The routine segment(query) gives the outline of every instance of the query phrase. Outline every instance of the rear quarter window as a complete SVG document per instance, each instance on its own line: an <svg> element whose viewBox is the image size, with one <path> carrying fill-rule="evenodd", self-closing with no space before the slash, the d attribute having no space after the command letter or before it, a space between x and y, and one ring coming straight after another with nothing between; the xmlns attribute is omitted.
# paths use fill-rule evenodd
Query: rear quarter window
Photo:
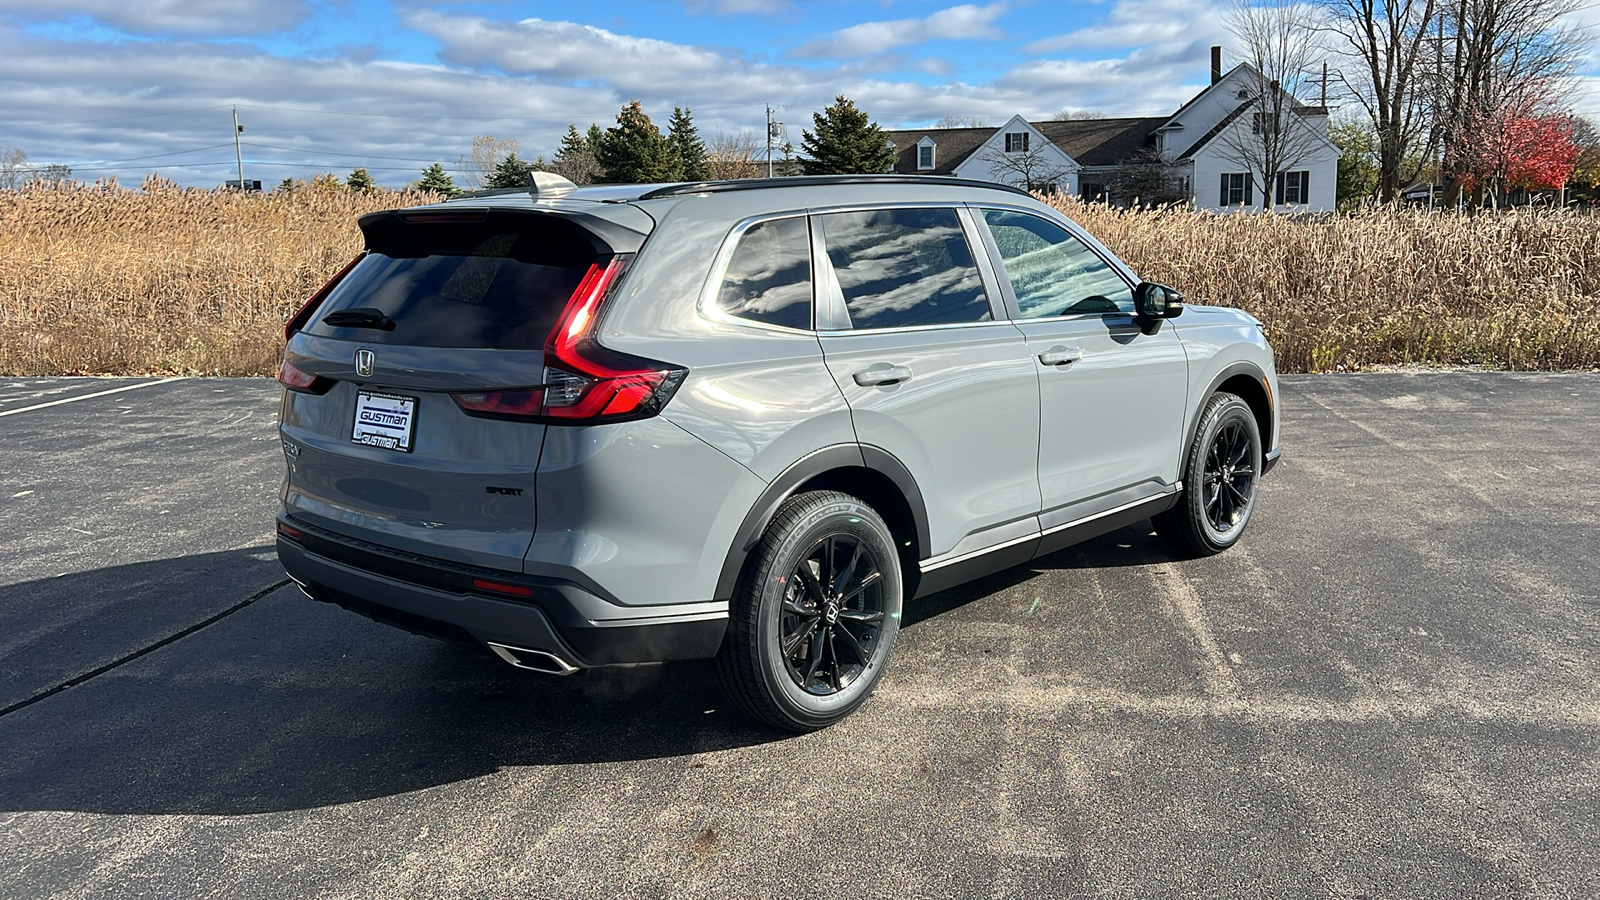
<svg viewBox="0 0 1600 900"><path fill-rule="evenodd" d="M318 310L306 331L313 335L379 344L444 348L540 350L566 304L589 269L601 257L578 226L553 217L497 215L475 222L447 222L387 227L369 247L369 254L341 281ZM324 320L330 313L363 308L377 309L395 324L393 329L328 325Z"/></svg>

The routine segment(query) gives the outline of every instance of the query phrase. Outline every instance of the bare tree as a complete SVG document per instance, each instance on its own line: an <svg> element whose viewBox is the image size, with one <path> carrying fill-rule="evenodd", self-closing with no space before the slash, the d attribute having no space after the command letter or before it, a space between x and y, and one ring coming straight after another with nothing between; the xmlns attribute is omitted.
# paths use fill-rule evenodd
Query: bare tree
<svg viewBox="0 0 1600 900"><path fill-rule="evenodd" d="M56 183L71 180L71 170L69 166L58 164L35 165L28 162L26 152L18 148L0 148L0 190L17 190L36 184Z"/></svg>
<svg viewBox="0 0 1600 900"><path fill-rule="evenodd" d="M481 135L473 138L470 156L459 157L456 172L462 179L466 190L482 189L507 156L520 152L520 142L513 139L498 139L491 135Z"/></svg>
<svg viewBox="0 0 1600 900"><path fill-rule="evenodd" d="M712 180L727 180L759 177L765 174L765 162L762 156L765 151L765 142L750 131L726 132L718 130L708 147L707 157Z"/></svg>
<svg viewBox="0 0 1600 900"><path fill-rule="evenodd" d="M940 119L931 126L934 129L946 129L976 127L987 127L985 120L980 117L969 116L947 115Z"/></svg>
<svg viewBox="0 0 1600 900"><path fill-rule="evenodd" d="M1157 207L1187 202L1189 195L1184 191L1182 176L1176 167L1153 147L1142 148L1110 175L1106 186L1113 201L1121 205L1148 207Z"/></svg>
<svg viewBox="0 0 1600 900"><path fill-rule="evenodd" d="M1243 88L1233 115L1240 121L1224 131L1221 141L1229 158L1243 166L1257 183L1261 207L1269 210L1274 204L1274 190L1279 174L1303 165L1316 150L1326 146L1306 117L1312 113L1325 115L1325 110L1313 109L1295 97L1320 55L1316 42L1317 24L1313 8L1288 1L1277 5L1253 5L1251 0L1235 0L1224 17L1239 43L1238 60L1245 65Z"/></svg>
<svg viewBox="0 0 1600 900"><path fill-rule="evenodd" d="M1007 151L996 145L987 146L978 156L979 160L988 164L991 177L998 182L1009 184L1031 191L1051 192L1058 189L1062 180L1070 174L1070 169L1060 163L1057 157L1051 153L1049 142L1031 142L1026 149Z"/></svg>
<svg viewBox="0 0 1600 900"><path fill-rule="evenodd" d="M1070 109L1062 109L1051 116L1051 121L1097 120L1107 118L1107 114L1103 111L1091 109L1074 110Z"/></svg>
<svg viewBox="0 0 1600 900"><path fill-rule="evenodd" d="M1437 85L1436 68L1429 65L1441 54L1440 40L1427 34L1438 23L1439 11L1434 0L1324 0L1328 28L1336 38L1337 51L1351 60L1359 74L1350 81L1358 103L1370 119L1377 142L1377 194L1380 202L1393 202L1403 187L1415 180L1434 154L1433 99Z"/></svg>

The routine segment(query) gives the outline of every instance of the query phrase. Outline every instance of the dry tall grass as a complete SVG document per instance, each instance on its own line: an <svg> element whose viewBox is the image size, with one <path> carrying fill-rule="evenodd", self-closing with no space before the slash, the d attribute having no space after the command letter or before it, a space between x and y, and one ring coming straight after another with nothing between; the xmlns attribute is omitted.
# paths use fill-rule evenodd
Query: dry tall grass
<svg viewBox="0 0 1600 900"><path fill-rule="evenodd" d="M1384 364L1477 365L1520 370L1600 367L1600 217L1526 210L1466 217L1408 210L1383 209L1311 219L1274 215L1213 215L1183 211L1131 212L1068 200L1057 204L1148 280L1171 284L1193 302L1238 306L1260 317L1276 350L1280 372L1350 371Z"/></svg>
<svg viewBox="0 0 1600 900"><path fill-rule="evenodd" d="M83 185L0 193L0 374L185 374L258 375L276 373L282 347L282 323L315 290L361 250L361 237L354 221L361 213L437 200L433 194L379 192L360 194L312 186L288 193L256 194L182 189L152 177L137 191Z"/></svg>
<svg viewBox="0 0 1600 900"><path fill-rule="evenodd" d="M1284 372L1349 370L1390 363L1479 364L1515 370L1600 367L1600 218L1523 211L1469 218L1390 210L1308 220L1277 216L1214 216L1180 211L1129 212L1064 200L1062 208L1149 279L1172 284L1194 301L1242 306L1265 321ZM356 217L365 212L432 201L432 194L352 193L312 187L284 195L185 190L153 179L139 191L86 187L0 192L0 374L271 374L281 351L281 324L301 302L360 249Z"/></svg>

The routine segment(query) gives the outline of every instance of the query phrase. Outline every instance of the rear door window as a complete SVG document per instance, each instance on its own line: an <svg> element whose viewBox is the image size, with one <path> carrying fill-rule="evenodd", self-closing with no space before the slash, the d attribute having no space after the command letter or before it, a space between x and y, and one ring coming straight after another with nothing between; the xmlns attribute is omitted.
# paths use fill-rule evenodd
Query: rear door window
<svg viewBox="0 0 1600 900"><path fill-rule="evenodd" d="M854 329L879 329L983 322L992 318L989 300L956 210L945 208L910 208L830 213L817 215L826 250Z"/></svg>
<svg viewBox="0 0 1600 900"><path fill-rule="evenodd" d="M726 314L766 324L804 330L812 328L812 285L809 229L804 216L758 222L743 232L724 274L717 296L718 307Z"/></svg>
<svg viewBox="0 0 1600 900"><path fill-rule="evenodd" d="M527 350L541 349L566 304L599 254L578 226L553 217L498 215L480 219L386 227L367 255L328 296L306 330L313 335L370 343L422 347ZM393 323L392 329L329 325L324 321L330 313L366 308L378 310Z"/></svg>

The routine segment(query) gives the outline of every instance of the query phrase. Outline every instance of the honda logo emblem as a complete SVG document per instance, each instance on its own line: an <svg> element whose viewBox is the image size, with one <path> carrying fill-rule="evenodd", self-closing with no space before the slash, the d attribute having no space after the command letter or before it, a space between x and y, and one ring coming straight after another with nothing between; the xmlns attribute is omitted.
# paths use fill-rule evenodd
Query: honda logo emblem
<svg viewBox="0 0 1600 900"><path fill-rule="evenodd" d="M366 349L360 349L355 352L354 358L356 374L364 377L371 376L373 372L375 357L373 351Z"/></svg>

